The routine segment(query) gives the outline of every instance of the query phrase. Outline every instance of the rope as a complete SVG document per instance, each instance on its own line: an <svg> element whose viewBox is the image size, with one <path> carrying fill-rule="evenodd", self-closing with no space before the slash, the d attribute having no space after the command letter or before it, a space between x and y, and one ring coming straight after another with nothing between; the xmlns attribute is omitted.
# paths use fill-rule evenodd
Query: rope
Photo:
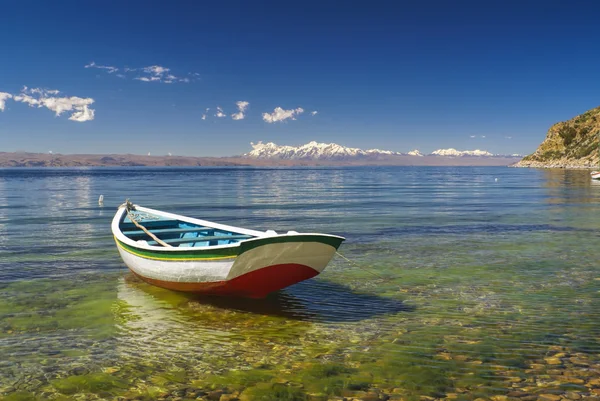
<svg viewBox="0 0 600 401"><path fill-rule="evenodd" d="M364 267L349 259L343 255L338 251L336 251L336 254L342 258L350 264L360 269L361 269L385 282L393 280L397 278L397 277L386 278L376 273L372 270Z"/></svg>
<svg viewBox="0 0 600 401"><path fill-rule="evenodd" d="M142 225L137 222L131 211L135 209L134 205L127 199L125 204L120 206L126 208L126 211L128 216L134 225L139 228L143 231L150 237L156 241L159 244L165 247L172 247L172 246L166 243L157 237L152 233L149 231Z"/></svg>

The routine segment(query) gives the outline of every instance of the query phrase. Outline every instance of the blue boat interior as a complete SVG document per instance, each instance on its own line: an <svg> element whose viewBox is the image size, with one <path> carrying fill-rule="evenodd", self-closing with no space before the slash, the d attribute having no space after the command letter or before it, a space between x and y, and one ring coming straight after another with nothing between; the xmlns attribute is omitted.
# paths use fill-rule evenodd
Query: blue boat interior
<svg viewBox="0 0 600 401"><path fill-rule="evenodd" d="M234 244L246 239L253 238L252 236L206 226L202 226L179 220L167 218L163 216L155 215L146 212L132 211L131 213L136 221L154 235L164 242L174 247L185 248L193 247L196 248L230 244ZM119 224L120 231L130 239L136 241L144 241L149 245L159 245L156 241L133 223L126 213Z"/></svg>

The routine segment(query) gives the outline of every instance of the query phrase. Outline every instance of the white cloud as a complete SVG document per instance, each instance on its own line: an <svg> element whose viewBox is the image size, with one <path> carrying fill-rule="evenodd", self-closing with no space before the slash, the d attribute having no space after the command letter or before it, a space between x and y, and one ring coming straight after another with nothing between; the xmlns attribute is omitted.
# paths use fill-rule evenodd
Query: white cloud
<svg viewBox="0 0 600 401"><path fill-rule="evenodd" d="M92 68L105 69L110 74L111 74L116 72L120 70L116 67L111 66L107 66L99 65L92 61L90 64L87 65L86 64L84 68Z"/></svg>
<svg viewBox="0 0 600 401"><path fill-rule="evenodd" d="M203 114L201 118L202 120L206 120L206 114Z"/></svg>
<svg viewBox="0 0 600 401"><path fill-rule="evenodd" d="M155 65L153 66L144 67L142 70L147 73L157 76L161 76L164 74L169 72L171 70L168 68L156 65Z"/></svg>
<svg viewBox="0 0 600 401"><path fill-rule="evenodd" d="M195 78L201 75L197 73L188 73L193 78L178 76L172 73L171 74L171 69L163 66L155 65L138 68L125 67L121 68L110 66L99 65L93 62L83 67L90 68L104 69L110 74L114 73L118 71L124 72L114 75L120 78L130 78L145 82L153 82L170 84L176 82L189 83L195 81Z"/></svg>
<svg viewBox="0 0 600 401"><path fill-rule="evenodd" d="M217 107L217 109L216 107L217 113L214 115L219 118L223 118L226 117L226 114L223 113L223 109L221 107Z"/></svg>
<svg viewBox="0 0 600 401"><path fill-rule="evenodd" d="M319 111L314 110L316 111L312 111L311 114L313 116L319 113L317 112Z"/></svg>
<svg viewBox="0 0 600 401"><path fill-rule="evenodd" d="M96 110L88 108L88 105L83 105L79 110L74 112L69 119L73 121L80 122L90 121L94 119L95 111Z"/></svg>
<svg viewBox="0 0 600 401"><path fill-rule="evenodd" d="M476 138L476 135L470 135L470 138Z"/></svg>
<svg viewBox="0 0 600 401"><path fill-rule="evenodd" d="M239 111L236 113L232 114L232 119L235 120L241 120L245 118L245 111L249 105L249 101L239 101L235 103Z"/></svg>
<svg viewBox="0 0 600 401"><path fill-rule="evenodd" d="M69 120L80 122L90 121L94 119L95 110L88 107L95 102L93 98L82 98L74 96L68 97L56 97L60 92L57 90L47 90L39 88L35 88L29 89L25 86L19 95L14 96L14 101L25 103L32 107L40 108L45 107L55 112L56 117L66 112L72 112Z"/></svg>
<svg viewBox="0 0 600 401"><path fill-rule="evenodd" d="M146 82L160 81L160 77L150 76L152 77L139 77L133 78L136 80L138 80Z"/></svg>
<svg viewBox="0 0 600 401"><path fill-rule="evenodd" d="M5 109L6 100L9 99L11 99L13 96L11 94L3 92L0 92L0 111L4 111Z"/></svg>
<svg viewBox="0 0 600 401"><path fill-rule="evenodd" d="M484 135L482 135L481 138L486 138L486 136Z"/></svg>
<svg viewBox="0 0 600 401"><path fill-rule="evenodd" d="M273 123L288 120L286 119L296 120L296 116L304 112L304 109L300 108L293 109L289 110L282 109L281 107L276 107L273 113L263 113L262 116L264 121L269 123Z"/></svg>

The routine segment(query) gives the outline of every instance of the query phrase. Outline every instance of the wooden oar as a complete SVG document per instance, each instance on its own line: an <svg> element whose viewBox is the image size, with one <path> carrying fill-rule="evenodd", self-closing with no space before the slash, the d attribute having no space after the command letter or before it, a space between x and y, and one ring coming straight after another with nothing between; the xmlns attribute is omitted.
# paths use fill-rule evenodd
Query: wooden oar
<svg viewBox="0 0 600 401"><path fill-rule="evenodd" d="M149 231L143 226L136 221L134 217L130 212L131 209L133 209L133 205L127 200L125 205L128 216L134 225L138 227L159 244L165 247L172 247L172 246L166 243Z"/></svg>

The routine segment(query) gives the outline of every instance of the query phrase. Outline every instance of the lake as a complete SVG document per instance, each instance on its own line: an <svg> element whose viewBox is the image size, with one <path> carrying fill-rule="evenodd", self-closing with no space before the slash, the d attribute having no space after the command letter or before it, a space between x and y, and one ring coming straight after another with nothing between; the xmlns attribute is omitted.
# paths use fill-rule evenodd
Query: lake
<svg viewBox="0 0 600 401"><path fill-rule="evenodd" d="M0 169L0 394L7 400L153 400L157 399L264 400L321 400L351 398L370 400L543 400L600 400L600 183L591 182L587 171L541 170L481 167L362 167L358 168L156 168ZM336 256L322 275L259 300L211 298L182 294L154 287L135 279L120 260L109 226L117 207L127 198L143 206L253 229L328 233L347 237L338 251L352 262Z"/></svg>

